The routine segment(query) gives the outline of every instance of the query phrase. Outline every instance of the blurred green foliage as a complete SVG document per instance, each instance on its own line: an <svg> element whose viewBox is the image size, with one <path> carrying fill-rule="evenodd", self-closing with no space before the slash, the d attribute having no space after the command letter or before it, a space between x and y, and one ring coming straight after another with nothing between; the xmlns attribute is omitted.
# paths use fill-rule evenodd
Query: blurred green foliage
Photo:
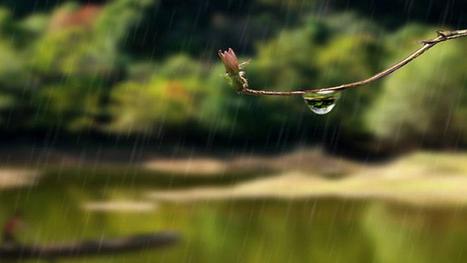
<svg viewBox="0 0 467 263"><path fill-rule="evenodd" d="M131 79L117 84L111 95L111 100L110 109L113 121L110 126L111 131L127 132L129 133L136 132L153 133L155 128L162 125L173 126L179 126L192 120L196 111L196 107L198 94L202 89L202 81L206 74L203 72L200 64L183 55L179 55L171 58L161 65L154 67L154 71L149 73L148 79Z"/></svg>
<svg viewBox="0 0 467 263"><path fill-rule="evenodd" d="M166 130L189 134L195 132L229 138L247 137L251 139L280 136L297 136L301 139L321 140L332 127L344 141L363 136L369 140L375 138L402 144L420 137L431 144L467 144L467 100L465 94L467 65L463 59L466 55L465 40L444 44L388 79L363 88L346 91L333 112L326 116L315 116L308 112L301 98L258 98L239 95L225 82L223 69L214 56L218 48L231 46L252 59L246 70L252 87L285 90L333 85L363 79L393 63L418 46L416 41L430 37L435 28L428 24L410 24L394 26L391 19L370 19L357 14L363 10L360 0L353 12L341 10L340 4L325 5L324 1L311 1L304 5L299 1L258 0L242 3L219 3L208 5L196 2L137 0L116 0L103 3L97 0L94 4L80 2L40 5L34 11L9 1L0 11L0 123L3 131L21 130L26 131L57 129L72 133L89 131L106 134L157 135Z"/></svg>

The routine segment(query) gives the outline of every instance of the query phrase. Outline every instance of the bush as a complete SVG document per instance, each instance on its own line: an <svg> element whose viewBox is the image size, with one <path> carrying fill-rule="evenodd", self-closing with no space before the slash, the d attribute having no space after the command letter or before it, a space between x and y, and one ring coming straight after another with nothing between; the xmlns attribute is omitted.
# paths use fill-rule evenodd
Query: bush
<svg viewBox="0 0 467 263"><path fill-rule="evenodd" d="M32 105L35 109L34 115L27 118L30 120L30 127L45 129L52 127L56 127L62 129L70 131L80 131L88 129L97 129L99 126L98 120L102 113L102 109L101 100L106 92L99 79L85 78L69 78L60 83L56 83L43 85L38 93L33 97Z"/></svg>
<svg viewBox="0 0 467 263"><path fill-rule="evenodd" d="M178 127L194 119L197 101L197 93L200 89L203 76L202 68L200 64L184 56L177 56L170 59L162 65L154 67L155 71L147 81L144 76L141 81L137 80L130 80L118 84L112 92L111 97L110 113L112 117L112 121L108 128L111 131L133 133L152 133L154 129L166 125L169 127Z"/></svg>

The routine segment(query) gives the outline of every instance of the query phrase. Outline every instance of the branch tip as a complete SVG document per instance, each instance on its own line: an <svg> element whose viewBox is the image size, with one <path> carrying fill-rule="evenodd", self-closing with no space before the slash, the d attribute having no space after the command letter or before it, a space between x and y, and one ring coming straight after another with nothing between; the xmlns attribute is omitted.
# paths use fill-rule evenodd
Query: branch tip
<svg viewBox="0 0 467 263"><path fill-rule="evenodd" d="M437 36L435 39L419 41L423 46L409 55L409 56L385 70L374 75L366 79L358 81L330 87L305 89L293 91L282 91L260 90L250 89L246 77L246 73L242 69L250 61L239 63L234 51L230 48L226 51L219 50L218 54L226 69L226 74L231 80L238 93L247 95L266 96L287 96L302 95L308 92L325 91L338 91L363 86L383 78L391 74L400 69L414 60L436 45L442 42L459 38L467 37L467 29L451 31L436 30Z"/></svg>

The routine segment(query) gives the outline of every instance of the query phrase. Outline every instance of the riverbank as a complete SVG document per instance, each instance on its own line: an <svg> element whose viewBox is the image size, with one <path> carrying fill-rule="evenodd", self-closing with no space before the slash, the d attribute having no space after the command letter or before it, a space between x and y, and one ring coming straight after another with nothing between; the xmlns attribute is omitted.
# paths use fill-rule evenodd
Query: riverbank
<svg viewBox="0 0 467 263"><path fill-rule="evenodd" d="M467 206L467 154L439 153L415 153L385 164L371 165L363 164L339 178L329 177L319 173L305 172L298 170L280 173L266 178L260 178L230 186L212 187L203 187L184 190L154 191L147 194L148 198L158 201L185 202L232 199L265 199L269 198L278 199L328 198L349 199L372 199L385 200L415 205L430 206Z"/></svg>
<svg viewBox="0 0 467 263"><path fill-rule="evenodd" d="M288 153L276 155L244 155L228 157L200 156L171 157L166 155L140 154L138 158L123 159L123 155L115 154L113 161L109 153L105 153L105 158L91 158L73 153L47 152L47 156L33 155L37 162L21 161L10 154L9 165L4 164L0 170L0 190L39 183L53 182L52 178L58 177L62 180L82 183L84 179L95 184L101 180L104 186L111 180L124 180L141 181L145 192L137 202L188 202L212 200L273 198L284 199L311 198L382 199L420 205L467 205L467 153L429 152L420 152L408 154L387 162L373 163L358 162L341 157L328 155L318 149L299 149Z"/></svg>

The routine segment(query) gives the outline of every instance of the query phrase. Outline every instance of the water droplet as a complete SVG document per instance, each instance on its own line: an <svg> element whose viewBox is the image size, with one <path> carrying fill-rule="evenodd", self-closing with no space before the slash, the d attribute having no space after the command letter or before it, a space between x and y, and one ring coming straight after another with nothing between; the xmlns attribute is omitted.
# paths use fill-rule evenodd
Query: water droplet
<svg viewBox="0 0 467 263"><path fill-rule="evenodd" d="M335 91L318 91L316 92L308 92L303 95L303 97L307 105L310 109L312 111L317 114L322 115L329 113L335 106L336 101L339 97L340 93Z"/></svg>

